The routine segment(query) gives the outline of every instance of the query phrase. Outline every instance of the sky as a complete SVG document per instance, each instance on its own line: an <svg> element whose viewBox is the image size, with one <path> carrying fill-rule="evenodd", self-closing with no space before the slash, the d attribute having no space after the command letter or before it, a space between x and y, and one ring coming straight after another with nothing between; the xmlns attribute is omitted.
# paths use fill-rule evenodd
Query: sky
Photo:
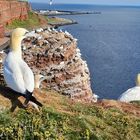
<svg viewBox="0 0 140 140"><path fill-rule="evenodd" d="M64 3L69 4L67 3L80 4L78 3L83 4L94 4L109 5L131 5L140 6L140 0L53 0L54 3ZM47 3L50 1L48 0L29 0L29 2L36 2L43 3Z"/></svg>

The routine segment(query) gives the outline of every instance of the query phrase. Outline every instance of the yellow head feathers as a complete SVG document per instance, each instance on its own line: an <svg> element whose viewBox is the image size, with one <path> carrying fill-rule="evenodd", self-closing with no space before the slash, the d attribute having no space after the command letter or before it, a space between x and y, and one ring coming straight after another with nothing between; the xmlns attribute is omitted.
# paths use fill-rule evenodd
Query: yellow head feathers
<svg viewBox="0 0 140 140"><path fill-rule="evenodd" d="M30 32L29 31L23 28L17 28L13 30L12 34L12 38L22 38L23 39L25 37L26 33Z"/></svg>
<svg viewBox="0 0 140 140"><path fill-rule="evenodd" d="M138 75L137 73L136 84L138 86L140 86L140 72Z"/></svg>
<svg viewBox="0 0 140 140"><path fill-rule="evenodd" d="M21 42L25 37L26 33L28 33L28 30L27 30L23 28L17 28L13 30L11 37L11 45L10 46L12 51L17 51L21 50Z"/></svg>

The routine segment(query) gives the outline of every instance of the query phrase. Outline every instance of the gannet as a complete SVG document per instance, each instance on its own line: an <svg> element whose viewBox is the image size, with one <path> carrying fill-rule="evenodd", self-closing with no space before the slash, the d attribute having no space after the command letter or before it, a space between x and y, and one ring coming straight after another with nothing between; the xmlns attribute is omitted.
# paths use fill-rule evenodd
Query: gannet
<svg viewBox="0 0 140 140"><path fill-rule="evenodd" d="M35 77L35 88L38 89L40 88L41 82L43 82L45 80L49 81L51 83L52 78L54 78L53 74L52 76L44 76L40 74L36 74Z"/></svg>
<svg viewBox="0 0 140 140"><path fill-rule="evenodd" d="M41 106L43 105L37 101L32 95L34 88L34 76L32 71L26 63L22 58L21 41L27 36L25 35L29 32L26 29L22 28L15 28L17 29L13 30L11 37L10 48L10 50L4 61L4 78L8 87L9 87L15 91L19 93L26 98L25 103L24 101L24 106L27 107L29 101L32 101L37 104Z"/></svg>
<svg viewBox="0 0 140 140"><path fill-rule="evenodd" d="M132 88L129 89L121 95L118 99L119 101L126 102L136 101L140 100L140 74L138 74L136 80L136 86Z"/></svg>
<svg viewBox="0 0 140 140"><path fill-rule="evenodd" d="M94 94L92 96L93 102L97 102L99 97L98 95Z"/></svg>
<svg viewBox="0 0 140 140"><path fill-rule="evenodd" d="M49 32L52 32L51 28L49 27L47 28Z"/></svg>
<svg viewBox="0 0 140 140"><path fill-rule="evenodd" d="M63 32L61 28L59 31L61 34Z"/></svg>
<svg viewBox="0 0 140 140"><path fill-rule="evenodd" d="M35 88L39 89L40 87L41 82L44 80L44 76L40 74L36 74L35 77Z"/></svg>
<svg viewBox="0 0 140 140"><path fill-rule="evenodd" d="M39 29L36 29L37 34L38 33L43 32L43 29L41 28L37 28Z"/></svg>
<svg viewBox="0 0 140 140"><path fill-rule="evenodd" d="M64 32L67 36L71 36L71 35L68 31L64 30L66 31Z"/></svg>
<svg viewBox="0 0 140 140"><path fill-rule="evenodd" d="M76 38L74 38L74 41L77 42L79 40Z"/></svg>

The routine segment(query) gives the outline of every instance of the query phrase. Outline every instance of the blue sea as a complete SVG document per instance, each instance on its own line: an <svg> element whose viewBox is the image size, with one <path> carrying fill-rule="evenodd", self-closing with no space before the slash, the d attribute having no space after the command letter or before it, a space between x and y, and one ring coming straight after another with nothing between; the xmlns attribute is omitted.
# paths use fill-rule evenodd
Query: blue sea
<svg viewBox="0 0 140 140"><path fill-rule="evenodd" d="M99 98L116 99L125 91L129 88L135 86L135 80L136 76L140 71L140 7L114 6L108 6L86 5L71 5L59 4L61 5L55 4L51 6L45 4L32 4L34 9L44 9L61 10L84 11L96 11L101 12L101 14L79 15L74 15L60 16L62 17L71 19L76 20L79 24L60 27L64 30L68 30L75 38L78 38L78 46L81 50L82 56L87 62L90 70L91 78L91 83L93 91L101 97Z"/></svg>

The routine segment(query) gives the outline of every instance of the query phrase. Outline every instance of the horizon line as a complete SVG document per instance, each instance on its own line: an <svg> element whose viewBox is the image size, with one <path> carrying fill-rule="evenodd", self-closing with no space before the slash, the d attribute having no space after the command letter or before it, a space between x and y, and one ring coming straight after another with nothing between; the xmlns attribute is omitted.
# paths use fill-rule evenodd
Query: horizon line
<svg viewBox="0 0 140 140"><path fill-rule="evenodd" d="M55 3L52 5L59 5L60 4L71 5L69 4L74 5L89 5L102 6L129 6L140 7L140 5L137 5L133 4L135 5L127 4L95 4L91 3L93 4L87 3ZM30 3L34 3L47 4L49 5L49 3L47 2L28 2Z"/></svg>

